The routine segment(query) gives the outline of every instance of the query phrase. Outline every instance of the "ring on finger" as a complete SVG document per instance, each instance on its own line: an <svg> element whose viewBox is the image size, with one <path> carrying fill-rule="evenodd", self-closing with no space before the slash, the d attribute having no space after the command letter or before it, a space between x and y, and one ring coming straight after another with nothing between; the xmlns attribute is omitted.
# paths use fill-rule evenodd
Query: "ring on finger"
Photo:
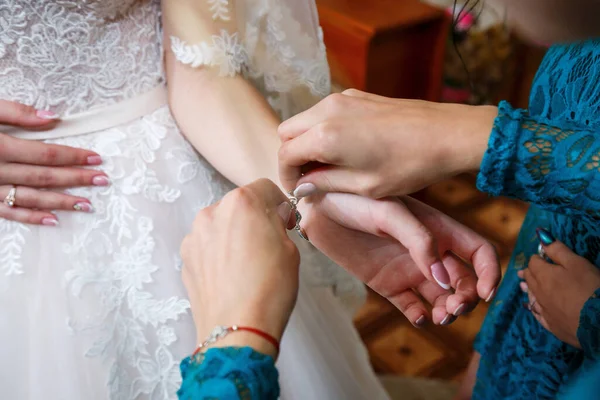
<svg viewBox="0 0 600 400"><path fill-rule="evenodd" d="M538 246L538 255L544 260L548 262L552 263L552 261L547 254L542 244L540 243Z"/></svg>
<svg viewBox="0 0 600 400"><path fill-rule="evenodd" d="M14 186L12 186L8 193L6 197L4 198L3 203L9 207L13 208L16 204L16 198L17 188Z"/></svg>

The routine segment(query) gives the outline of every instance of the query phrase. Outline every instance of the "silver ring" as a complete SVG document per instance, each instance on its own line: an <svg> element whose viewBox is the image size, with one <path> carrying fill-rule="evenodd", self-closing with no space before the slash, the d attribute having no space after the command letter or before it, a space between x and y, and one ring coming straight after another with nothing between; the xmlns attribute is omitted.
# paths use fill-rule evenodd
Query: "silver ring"
<svg viewBox="0 0 600 400"><path fill-rule="evenodd" d="M540 243L538 246L538 255L544 260L550 263L552 263L553 262L547 254L542 244Z"/></svg>
<svg viewBox="0 0 600 400"><path fill-rule="evenodd" d="M17 189L14 185L10 190L6 197L4 198L3 203L9 207L14 207L16 202L16 195Z"/></svg>

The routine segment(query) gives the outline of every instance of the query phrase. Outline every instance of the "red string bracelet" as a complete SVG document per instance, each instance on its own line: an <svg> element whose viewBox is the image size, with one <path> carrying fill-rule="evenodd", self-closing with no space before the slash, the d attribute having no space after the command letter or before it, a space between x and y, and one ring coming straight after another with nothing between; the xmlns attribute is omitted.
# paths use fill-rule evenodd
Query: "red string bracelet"
<svg viewBox="0 0 600 400"><path fill-rule="evenodd" d="M261 330L255 328L242 326L234 325L230 327L222 326L218 326L214 329L206 340L202 343L200 343L195 351L192 355L192 357L196 356L203 348L225 337L230 333L237 331L243 331L252 333L257 335L261 337L271 343L275 348L278 354L279 353L280 347L279 341L269 334Z"/></svg>

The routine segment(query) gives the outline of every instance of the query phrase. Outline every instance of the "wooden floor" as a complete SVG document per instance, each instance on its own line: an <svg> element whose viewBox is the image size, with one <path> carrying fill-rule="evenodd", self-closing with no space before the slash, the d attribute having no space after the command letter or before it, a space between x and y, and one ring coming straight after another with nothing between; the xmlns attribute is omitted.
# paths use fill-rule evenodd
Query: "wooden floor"
<svg viewBox="0 0 600 400"><path fill-rule="evenodd" d="M469 360L472 349L472 344L485 315L487 307L482 303L469 316L462 316L449 327L429 326L418 330L405 320L404 316L389 303L374 293L370 293L368 302L356 317L356 324L368 348L374 368L378 373L436 378L448 380L459 380L463 374ZM504 270L508 262L527 208L524 204L513 200L498 198L491 198L475 190L474 177L464 176L431 187L418 196L427 203L447 213L487 237L497 247Z"/></svg>

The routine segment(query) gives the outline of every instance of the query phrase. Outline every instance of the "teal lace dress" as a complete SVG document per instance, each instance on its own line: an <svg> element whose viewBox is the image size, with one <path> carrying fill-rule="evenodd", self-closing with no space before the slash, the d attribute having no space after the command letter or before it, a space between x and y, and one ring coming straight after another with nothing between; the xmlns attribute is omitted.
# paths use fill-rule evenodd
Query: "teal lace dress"
<svg viewBox="0 0 600 400"><path fill-rule="evenodd" d="M528 300L519 288L518 270L526 267L529 258L537 252L538 241L535 234L536 227L544 227L575 252L599 267L600 263L600 41L592 40L582 43L551 47L534 80L528 110L516 110L506 103L500 103L499 113L478 178L478 188L491 194L519 198L532 204L521 231L507 272L476 341L475 348L482 356L472 399L555 399L571 379L588 368L600 357L600 290L590 297L581 313L578 335L583 351L560 341L538 323L531 313L521 305Z"/></svg>
<svg viewBox="0 0 600 400"><path fill-rule="evenodd" d="M259 353L248 347L239 348L231 347L209 349L205 355L199 355L184 359L180 366L182 377L182 384L178 393L179 400L275 400L279 398L278 372L272 357Z"/></svg>

